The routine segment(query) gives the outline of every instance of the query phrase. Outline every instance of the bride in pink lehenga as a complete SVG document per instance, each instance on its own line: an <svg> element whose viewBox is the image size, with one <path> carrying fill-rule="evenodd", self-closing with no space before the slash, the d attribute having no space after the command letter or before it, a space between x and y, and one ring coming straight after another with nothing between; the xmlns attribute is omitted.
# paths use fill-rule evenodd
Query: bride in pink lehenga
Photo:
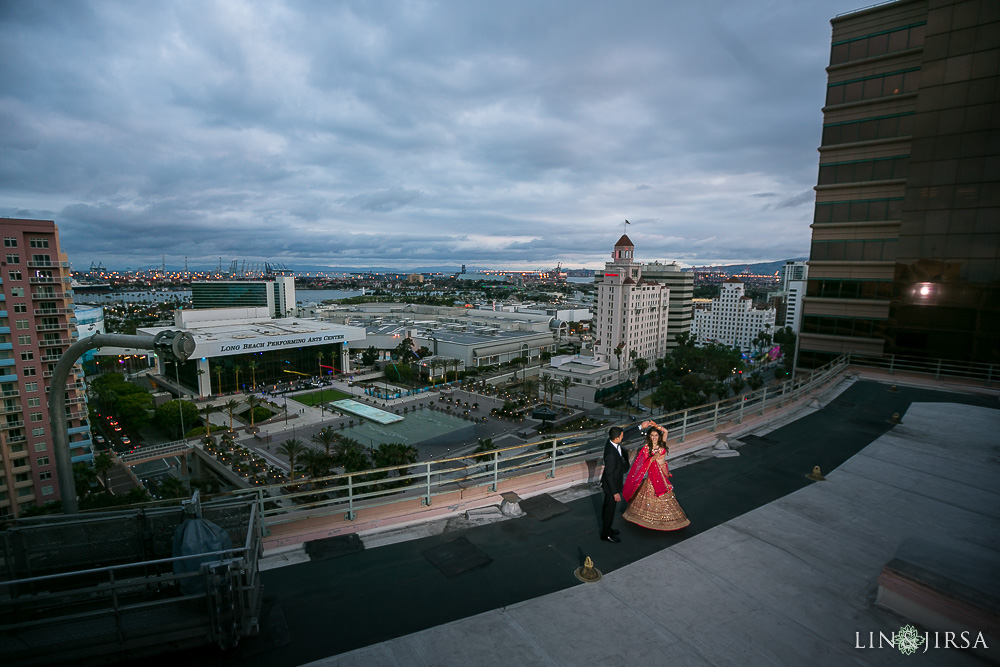
<svg viewBox="0 0 1000 667"><path fill-rule="evenodd" d="M667 448L666 444L667 430L650 421L651 427L647 433L645 444L636 455L625 482L622 496L630 504L623 515L625 519L640 526L661 531L672 531L687 527L690 522L675 497L666 460Z"/></svg>

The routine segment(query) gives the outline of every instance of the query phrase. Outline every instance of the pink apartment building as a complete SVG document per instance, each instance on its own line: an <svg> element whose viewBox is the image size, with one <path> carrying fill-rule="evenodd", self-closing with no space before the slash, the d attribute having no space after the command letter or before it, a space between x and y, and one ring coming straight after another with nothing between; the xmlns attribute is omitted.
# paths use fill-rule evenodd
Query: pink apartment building
<svg viewBox="0 0 1000 667"><path fill-rule="evenodd" d="M75 340L70 270L66 255L60 251L58 229L53 221L16 219L0 219L0 234L3 238L3 250L0 256L0 420L0 518L16 517L26 509L60 499L60 494L53 451L48 400L49 382L58 359ZM82 372L77 372L69 379L66 406L72 462L92 462L91 438Z"/></svg>

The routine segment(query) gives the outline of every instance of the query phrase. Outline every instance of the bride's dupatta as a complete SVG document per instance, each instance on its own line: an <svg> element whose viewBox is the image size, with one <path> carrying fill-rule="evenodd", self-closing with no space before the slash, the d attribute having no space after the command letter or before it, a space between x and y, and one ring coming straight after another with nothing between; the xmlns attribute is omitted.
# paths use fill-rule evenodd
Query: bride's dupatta
<svg viewBox="0 0 1000 667"><path fill-rule="evenodd" d="M649 445L644 445L637 454L625 481L622 496L628 502L638 490L647 474L656 496L659 497L671 491L672 486L667 478L669 474L666 469L666 463L662 466L658 465L656 458L649 456Z"/></svg>

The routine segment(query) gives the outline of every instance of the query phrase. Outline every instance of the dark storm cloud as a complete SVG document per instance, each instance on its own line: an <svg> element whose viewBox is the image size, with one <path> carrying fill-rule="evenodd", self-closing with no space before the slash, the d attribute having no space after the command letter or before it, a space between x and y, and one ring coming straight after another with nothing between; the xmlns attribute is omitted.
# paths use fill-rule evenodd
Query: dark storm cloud
<svg viewBox="0 0 1000 667"><path fill-rule="evenodd" d="M137 4L116 2L0 2L0 215L56 219L65 248L76 264L130 265L168 263L212 266L236 258L306 264L405 266L470 263L502 267L601 265L628 218L638 257L694 263L778 259L806 254L829 41L829 18L854 4L709 0L702 3L623 2L393 3L216 0Z"/></svg>

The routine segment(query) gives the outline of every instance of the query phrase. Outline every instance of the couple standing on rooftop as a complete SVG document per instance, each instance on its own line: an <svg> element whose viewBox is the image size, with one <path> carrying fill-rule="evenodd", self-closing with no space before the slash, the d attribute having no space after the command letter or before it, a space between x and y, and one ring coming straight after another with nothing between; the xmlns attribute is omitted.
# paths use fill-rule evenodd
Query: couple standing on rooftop
<svg viewBox="0 0 1000 667"><path fill-rule="evenodd" d="M672 531L686 527L690 523L676 499L669 479L671 475L666 460L668 449L666 445L667 430L650 419L641 423L637 430L645 433L645 441L629 468L629 455L623 446L627 434L625 429L616 426L609 429L607 442L604 449L604 468L601 480L603 495L601 541L620 543L619 532L612 527L619 503L624 499L629 505L623 515L626 520L646 528L663 531Z"/></svg>

